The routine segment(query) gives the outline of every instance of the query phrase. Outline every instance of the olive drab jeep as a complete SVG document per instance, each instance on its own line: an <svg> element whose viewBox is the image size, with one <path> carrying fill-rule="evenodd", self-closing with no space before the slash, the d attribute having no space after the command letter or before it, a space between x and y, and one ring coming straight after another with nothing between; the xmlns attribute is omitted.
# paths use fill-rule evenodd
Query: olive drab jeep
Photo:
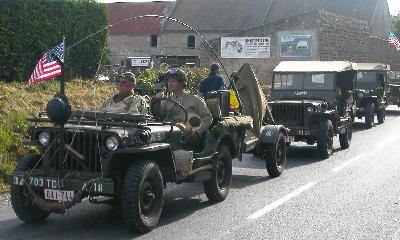
<svg viewBox="0 0 400 240"><path fill-rule="evenodd" d="M11 177L11 202L17 217L26 222L37 222L46 218L52 213L63 213L86 198L92 203L110 202L119 206L123 222L131 229L139 233L149 232L157 225L162 211L166 183L202 182L206 196L212 202L222 202L228 195L232 179L232 159L241 157L245 152L257 152L265 161L268 172L271 177L278 177L282 173L286 158L286 146L287 130L281 125L265 125L262 120L267 111L265 98L249 65L245 65L235 76L237 87L236 96L242 104L239 110L231 111L229 91L219 91L210 95L208 102L214 100L213 122L197 147L190 144L190 135L181 124L154 119L158 113L154 112L150 115L137 115L80 110L71 111L71 107L66 96L58 93L48 103L46 113L30 119L32 125L29 130L31 144L37 146L41 153L22 157ZM197 127L201 122L194 116L184 121L192 127ZM176 108L180 109L187 116L185 109L176 101ZM168 98L159 101L173 101Z"/></svg>
<svg viewBox="0 0 400 240"><path fill-rule="evenodd" d="M352 134L353 94L354 83L356 76L356 66L350 62L324 61L283 61L273 70L273 82L268 104L271 107L272 117L276 124L282 124L289 129L288 145L292 142L305 142L310 145L317 143L317 147L318 153L321 158L328 158L332 153L333 141L334 135L339 135L340 145L342 149L348 148L351 142Z"/></svg>
<svg viewBox="0 0 400 240"><path fill-rule="evenodd" d="M389 89L388 104L400 106L400 71L391 71L389 74Z"/></svg>
<svg viewBox="0 0 400 240"><path fill-rule="evenodd" d="M387 64L375 63L357 63L358 71L355 86L354 97L356 104L355 113L355 117L360 118L364 117L367 129L373 127L375 120L375 115L377 118L377 122L380 124L384 123L385 119L385 109L388 104L388 97L389 93L388 82L388 72L391 68Z"/></svg>

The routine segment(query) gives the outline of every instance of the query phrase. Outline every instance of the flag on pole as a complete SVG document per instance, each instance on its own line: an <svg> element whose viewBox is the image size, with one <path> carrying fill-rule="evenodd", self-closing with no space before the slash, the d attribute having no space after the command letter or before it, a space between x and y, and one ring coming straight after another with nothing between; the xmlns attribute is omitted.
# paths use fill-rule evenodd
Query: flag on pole
<svg viewBox="0 0 400 240"><path fill-rule="evenodd" d="M400 43L397 37L391 32L389 32L388 36L388 40L389 44L393 45L395 46L397 51L400 51Z"/></svg>
<svg viewBox="0 0 400 240"><path fill-rule="evenodd" d="M64 61L64 42L62 42L62 43L52 49L41 57L29 79L28 80L28 85L35 83L41 82L61 75L61 72L62 68L59 63L55 60L52 54L52 53L56 55L63 63Z"/></svg>

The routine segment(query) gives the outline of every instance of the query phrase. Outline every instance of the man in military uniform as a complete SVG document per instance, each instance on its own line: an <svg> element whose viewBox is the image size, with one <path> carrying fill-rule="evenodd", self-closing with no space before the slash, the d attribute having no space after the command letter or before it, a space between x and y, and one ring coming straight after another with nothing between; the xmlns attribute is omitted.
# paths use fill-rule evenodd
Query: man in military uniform
<svg viewBox="0 0 400 240"><path fill-rule="evenodd" d="M185 72L180 69L171 69L165 74L164 78L167 82L168 89L172 92L172 95L168 98L174 101L180 103L187 113L189 118L193 116L199 117L201 121L201 125L197 128L188 128L191 134L199 137L206 132L208 128L212 122L212 117L210 112L208 109L204 100L199 97L186 92L184 88L186 85L187 80L187 76ZM183 123L185 117L184 113L181 108L177 106L172 102L166 101L162 101L160 108L160 114L164 121L168 121L180 123ZM164 92L156 93L156 99L160 99L164 98Z"/></svg>
<svg viewBox="0 0 400 240"><path fill-rule="evenodd" d="M147 100L143 97L135 94L133 90L134 90L136 83L136 79L134 74L130 72L126 72L118 75L116 81L117 87L119 92L106 100L102 105L102 110L106 112L118 113L141 114L148 114L148 104Z"/></svg>

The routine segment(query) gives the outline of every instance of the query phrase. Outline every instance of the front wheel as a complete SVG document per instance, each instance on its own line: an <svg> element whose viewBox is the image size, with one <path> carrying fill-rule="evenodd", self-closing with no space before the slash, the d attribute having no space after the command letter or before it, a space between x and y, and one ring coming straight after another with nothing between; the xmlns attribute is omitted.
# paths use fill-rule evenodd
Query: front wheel
<svg viewBox="0 0 400 240"><path fill-rule="evenodd" d="M220 202L224 200L228 195L232 179L232 159L229 148L225 145L220 145L218 152L217 159L214 164L214 168L212 176L210 180L203 182L203 186L207 197L211 202Z"/></svg>
<svg viewBox="0 0 400 240"><path fill-rule="evenodd" d="M342 149L348 149L350 146L352 138L352 127L351 125L347 127L344 134L339 134L339 140L341 148Z"/></svg>
<svg viewBox="0 0 400 240"><path fill-rule="evenodd" d="M332 122L329 120L325 120L320 123L318 130L317 137L317 146L319 157L323 159L329 158L330 154L331 156L333 152L333 134L334 136Z"/></svg>
<svg viewBox="0 0 400 240"><path fill-rule="evenodd" d="M385 121L385 114L386 116L385 111L385 109L380 109L382 110L377 111L377 116L378 124L383 124Z"/></svg>
<svg viewBox="0 0 400 240"><path fill-rule="evenodd" d="M269 144L264 147L266 147L265 152L266 150L264 157L265 158L267 171L271 178L279 177L282 173L286 162L286 157L287 147L284 134L283 133L279 133L276 141L275 144Z"/></svg>
<svg viewBox="0 0 400 240"><path fill-rule="evenodd" d="M161 214L164 196L163 195L163 180L161 172L157 164L154 161L149 160L136 162L128 169L125 177L122 190L121 203L121 213L123 222L137 233L146 233L152 230L157 224Z"/></svg>
<svg viewBox="0 0 400 240"><path fill-rule="evenodd" d="M11 203L15 213L22 221L30 223L33 222L37 222L45 220L50 214L46 211L39 208L33 204L31 198L30 200L29 194L25 186L21 186L12 184L11 187ZM15 172L25 172L33 168L36 163L40 157L39 155L28 155L20 159L16 167Z"/></svg>
<svg viewBox="0 0 400 240"><path fill-rule="evenodd" d="M374 125L375 112L375 108L373 103L369 103L365 109L365 123L367 128L372 128Z"/></svg>

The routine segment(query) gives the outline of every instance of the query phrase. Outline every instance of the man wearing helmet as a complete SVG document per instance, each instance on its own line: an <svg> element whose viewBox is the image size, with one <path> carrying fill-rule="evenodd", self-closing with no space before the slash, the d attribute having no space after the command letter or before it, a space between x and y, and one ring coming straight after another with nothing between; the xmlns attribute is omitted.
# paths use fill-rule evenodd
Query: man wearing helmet
<svg viewBox="0 0 400 240"><path fill-rule="evenodd" d="M199 97L184 91L184 87L186 86L187 76L185 72L180 69L171 69L165 74L164 78L167 82L168 90L173 93L169 98L174 101L180 103L187 113L189 118L193 116L198 116L201 120L201 125L196 129L190 129L192 133L201 136L208 128L212 122L212 117L210 112L208 109L204 100ZM167 101L163 101L160 107L160 115L164 117L163 121L183 122L185 117L183 111L173 103ZM164 98L164 93L161 92L156 95L156 99L160 99Z"/></svg>
<svg viewBox="0 0 400 240"><path fill-rule="evenodd" d="M118 90L118 93L112 96L105 101L102 105L102 110L106 112L118 113L141 114L148 114L148 105L147 101L144 97L137 95L133 91L136 85L136 79L134 74L130 72L126 72L118 75L116 82Z"/></svg>
<svg viewBox="0 0 400 240"><path fill-rule="evenodd" d="M220 72L220 66L216 63L214 63L210 65L210 71L209 76L201 81L200 86L199 95L203 97L207 97L206 95L208 92L220 90L225 88L226 82L223 77L219 74Z"/></svg>

